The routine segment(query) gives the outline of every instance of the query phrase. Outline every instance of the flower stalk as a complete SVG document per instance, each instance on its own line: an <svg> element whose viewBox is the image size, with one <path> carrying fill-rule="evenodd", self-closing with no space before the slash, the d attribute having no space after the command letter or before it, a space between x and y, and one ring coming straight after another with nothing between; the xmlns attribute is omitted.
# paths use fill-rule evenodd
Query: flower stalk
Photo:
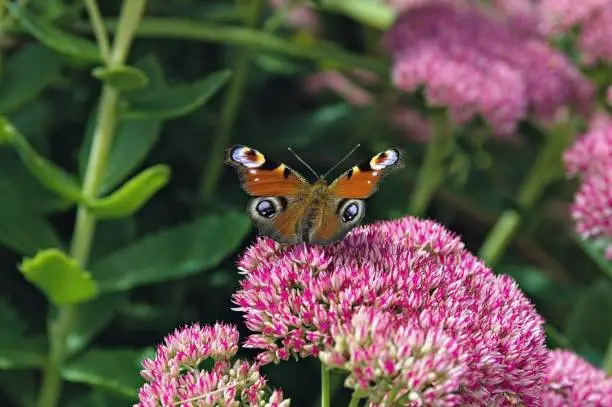
<svg viewBox="0 0 612 407"><path fill-rule="evenodd" d="M119 100L119 90L106 85L102 88L97 120L81 192L85 197L92 198L98 194L105 171L117 123L117 108ZM57 407L61 392L61 367L67 355L67 339L78 311L76 306L63 306L58 309L57 315L49 327L49 354L43 373L42 383L37 402L37 407ZM145 8L146 0L131 0L123 3L116 37L107 64L113 66L124 65L136 29ZM82 267L86 267L89 260L97 218L84 206L78 205L76 221L71 245L70 254ZM93 27L102 27L101 17L95 1L89 1L87 5ZM100 50L104 58L104 36L96 29Z"/></svg>
<svg viewBox="0 0 612 407"><path fill-rule="evenodd" d="M220 120L218 128L212 142L208 164L203 175L202 183L200 189L200 197L205 201L209 200L217 187L222 168L223 150L227 147L244 94L250 68L251 51L247 49L243 49L238 51L234 66L232 79L224 101L220 115ZM263 0L252 0L249 5L246 11L245 26L249 28L255 27L259 21L260 16L263 5Z"/></svg>
<svg viewBox="0 0 612 407"><path fill-rule="evenodd" d="M411 196L409 206L409 211L412 215L419 216L423 216L433 195L444 179L445 173L444 161L452 149L453 144L452 133L453 129L452 124L446 115L437 115L431 120L432 126L432 131L431 136L427 144L425 157L417 178L415 189Z"/></svg>
<svg viewBox="0 0 612 407"><path fill-rule="evenodd" d="M565 121L550 128L545 135L544 143L534 163L526 177L520 189L517 200L520 210L514 209L506 210L500 217L493 228L489 233L480 249L479 257L492 266L500 259L519 228L523 213L530 211L537 203L548 186L557 179L563 176L562 153L568 146L575 132L575 125L569 121Z"/></svg>
<svg viewBox="0 0 612 407"><path fill-rule="evenodd" d="M330 402L331 397L330 392L330 371L325 364L321 363L321 407L330 407L331 403Z"/></svg>

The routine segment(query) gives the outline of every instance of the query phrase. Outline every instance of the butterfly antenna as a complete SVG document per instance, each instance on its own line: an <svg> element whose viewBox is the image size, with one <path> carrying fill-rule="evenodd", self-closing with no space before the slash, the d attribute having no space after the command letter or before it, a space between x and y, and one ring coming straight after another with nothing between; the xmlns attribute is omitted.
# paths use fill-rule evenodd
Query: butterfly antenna
<svg viewBox="0 0 612 407"><path fill-rule="evenodd" d="M297 159L303 164L318 178L321 176L315 172L297 153L289 147L288 146L288 150L293 154L294 154Z"/></svg>
<svg viewBox="0 0 612 407"><path fill-rule="evenodd" d="M336 168L358 149L360 146L360 144L358 144L350 151L339 161L330 169L323 175L323 178L325 178Z"/></svg>

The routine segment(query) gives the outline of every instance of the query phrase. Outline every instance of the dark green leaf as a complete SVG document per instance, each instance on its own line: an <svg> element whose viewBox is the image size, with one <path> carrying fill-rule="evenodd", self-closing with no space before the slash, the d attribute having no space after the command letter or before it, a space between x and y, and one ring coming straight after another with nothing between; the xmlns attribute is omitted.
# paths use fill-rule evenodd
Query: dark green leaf
<svg viewBox="0 0 612 407"><path fill-rule="evenodd" d="M5 118L0 117L0 143L7 142L13 145L17 150L23 162L31 172L44 186L66 199L72 201L83 201L79 185L74 178L63 170L41 156L32 148L23 135L16 130Z"/></svg>
<svg viewBox="0 0 612 407"><path fill-rule="evenodd" d="M80 357L71 362L62 369L62 377L67 381L86 384L96 388L103 388L125 396L131 399L136 398L138 388L142 385L143 381L139 373L141 368L141 364L143 351L127 349L91 349Z"/></svg>
<svg viewBox="0 0 612 407"><path fill-rule="evenodd" d="M32 258L25 258L20 265L20 270L28 281L36 286L45 293L50 302L56 305L72 304L82 302L92 298L97 294L96 284L92 279L90 274L82 269L76 261L70 258L58 249L48 249L39 252Z"/></svg>
<svg viewBox="0 0 612 407"><path fill-rule="evenodd" d="M501 265L496 268L496 272L507 274L514 278L517 282L522 290L530 296L534 298L547 300L553 302L568 302L575 297L577 291L574 287L555 282L552 278L536 267L526 265L514 266L507 266Z"/></svg>
<svg viewBox="0 0 612 407"><path fill-rule="evenodd" d="M20 188L19 184L14 182L20 178L12 178L9 173L2 171L0 175L0 214L0 242L23 255L32 255L39 250L62 246L53 228L36 208L31 207L36 203L29 200L29 196L24 195L24 190Z"/></svg>
<svg viewBox="0 0 612 407"><path fill-rule="evenodd" d="M136 222L134 217L101 222L97 225L93 242L93 247L91 253L91 259L94 260L106 255L126 245L136 237Z"/></svg>
<svg viewBox="0 0 612 407"><path fill-rule="evenodd" d="M599 268L608 278L612 279L612 261L605 258L605 250L612 242L608 239L586 240L583 239L579 236L575 236L574 239L588 256L589 255Z"/></svg>
<svg viewBox="0 0 612 407"><path fill-rule="evenodd" d="M16 310L9 305L6 299L0 298L0 326L5 328L0 330L0 344L7 344L18 340L23 337L26 327L25 323L20 318Z"/></svg>
<svg viewBox="0 0 612 407"><path fill-rule="evenodd" d="M159 190L166 185L170 178L170 167L163 165L157 165L141 172L108 197L91 200L87 205L91 212L101 219L109 219L126 217L131 215L137 211Z"/></svg>
<svg viewBox="0 0 612 407"><path fill-rule="evenodd" d="M145 95L141 95L136 99L130 99L129 109L122 113L122 117L126 119L168 119L183 116L193 111L205 103L216 94L229 79L231 75L229 70L223 70L212 74L203 79L192 84L179 85L155 91L152 91Z"/></svg>
<svg viewBox="0 0 612 407"><path fill-rule="evenodd" d="M149 80L145 73L138 69L130 66L115 66L111 67L97 67L92 71L92 75L109 85L121 91L130 91L145 87Z"/></svg>
<svg viewBox="0 0 612 407"><path fill-rule="evenodd" d="M154 235L148 236L133 244L108 256L93 264L92 272L102 291L117 291L126 290L142 285L180 278L215 266L237 247L250 229L250 222L247 216L241 213L229 213L221 216L206 216L188 224L164 230Z"/></svg>
<svg viewBox="0 0 612 407"><path fill-rule="evenodd" d="M126 405L125 397L115 395L103 390L93 390L85 395L77 398L68 403L66 407L113 407Z"/></svg>
<svg viewBox="0 0 612 407"><path fill-rule="evenodd" d="M0 373L0 388L5 395L16 405L19 405L25 407L31 407L35 405L36 384L34 372L24 371L4 371Z"/></svg>
<svg viewBox="0 0 612 407"><path fill-rule="evenodd" d="M42 339L30 339L22 338L21 340L8 343L0 343L0 370L9 369L19 369L37 367L41 367L44 363L46 359L46 342Z"/></svg>
<svg viewBox="0 0 612 407"><path fill-rule="evenodd" d="M67 339L67 348L70 353L74 353L83 349L90 343L92 339L108 326L116 314L119 306L125 299L124 293L114 293L105 295L88 302L79 304L79 309L77 315Z"/></svg>
<svg viewBox="0 0 612 407"><path fill-rule="evenodd" d="M23 47L8 59L2 75L2 86L0 86L0 113L5 114L11 112L36 98L42 90L52 82L58 76L61 66L61 60L59 55L40 44L30 44Z"/></svg>
<svg viewBox="0 0 612 407"><path fill-rule="evenodd" d="M585 349L592 348L602 353L605 352L610 337L612 337L612 324L610 324L610 315L612 315L612 283L607 280L601 279L585 290L584 290L578 298L574 307L567 321L566 333L569 340L574 344L577 349Z"/></svg>
<svg viewBox="0 0 612 407"><path fill-rule="evenodd" d="M13 15L18 19L22 26L40 41L48 47L68 56L87 61L97 62L101 62L101 57L96 44L86 39L74 36L61 30L39 17L35 15L23 7L14 3L7 3L6 6Z"/></svg>

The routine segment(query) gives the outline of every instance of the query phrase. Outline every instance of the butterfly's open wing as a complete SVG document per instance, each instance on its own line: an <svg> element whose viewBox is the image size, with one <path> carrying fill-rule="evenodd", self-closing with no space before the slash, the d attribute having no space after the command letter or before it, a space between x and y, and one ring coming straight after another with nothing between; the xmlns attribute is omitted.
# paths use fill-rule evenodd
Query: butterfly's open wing
<svg viewBox="0 0 612 407"><path fill-rule="evenodd" d="M226 162L235 167L239 175L242 186L249 195L254 196L279 197L290 197L295 195L301 190L309 185L308 181L296 172L282 163L270 161L260 152L252 148L242 145L235 145L226 150Z"/></svg>
<svg viewBox="0 0 612 407"><path fill-rule="evenodd" d="M378 185L384 176L392 170L403 167L402 156L402 150L394 148L382 152L374 156L368 161L366 161L350 169L333 181L329 188L332 195L338 198L344 198L365 199L372 195L377 189Z"/></svg>
<svg viewBox="0 0 612 407"><path fill-rule="evenodd" d="M325 245L341 240L353 227L359 224L365 215L365 201L357 199L330 199L327 205L323 206L315 218L315 222L310 232L308 242Z"/></svg>
<svg viewBox="0 0 612 407"><path fill-rule="evenodd" d="M242 145L234 145L226 151L226 162L235 167L239 175L242 186L248 194L255 197L249 202L247 210L248 214L259 230L261 235L269 236L280 242L293 244L299 242L301 237L297 233L298 227L304 216L304 204L300 205L299 196L302 196L310 185L302 176L282 163L270 161L260 152L252 148Z"/></svg>

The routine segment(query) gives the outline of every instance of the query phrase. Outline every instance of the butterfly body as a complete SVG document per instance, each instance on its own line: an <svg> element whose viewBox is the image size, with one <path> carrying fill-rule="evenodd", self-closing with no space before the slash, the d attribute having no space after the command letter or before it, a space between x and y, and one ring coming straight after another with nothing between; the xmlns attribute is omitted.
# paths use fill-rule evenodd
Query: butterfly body
<svg viewBox="0 0 612 407"><path fill-rule="evenodd" d="M254 198L248 203L247 212L259 229L261 234L271 237L279 242L292 244L303 243L329 244L339 240L363 219L365 212L365 204L363 200L375 192L378 183L388 171L401 165L401 152L397 148L380 153L367 162L351 168L330 184L322 176L311 184L302 176L284 164L270 161L259 151L243 145L236 145L227 150L226 162L237 169L243 188Z"/></svg>

